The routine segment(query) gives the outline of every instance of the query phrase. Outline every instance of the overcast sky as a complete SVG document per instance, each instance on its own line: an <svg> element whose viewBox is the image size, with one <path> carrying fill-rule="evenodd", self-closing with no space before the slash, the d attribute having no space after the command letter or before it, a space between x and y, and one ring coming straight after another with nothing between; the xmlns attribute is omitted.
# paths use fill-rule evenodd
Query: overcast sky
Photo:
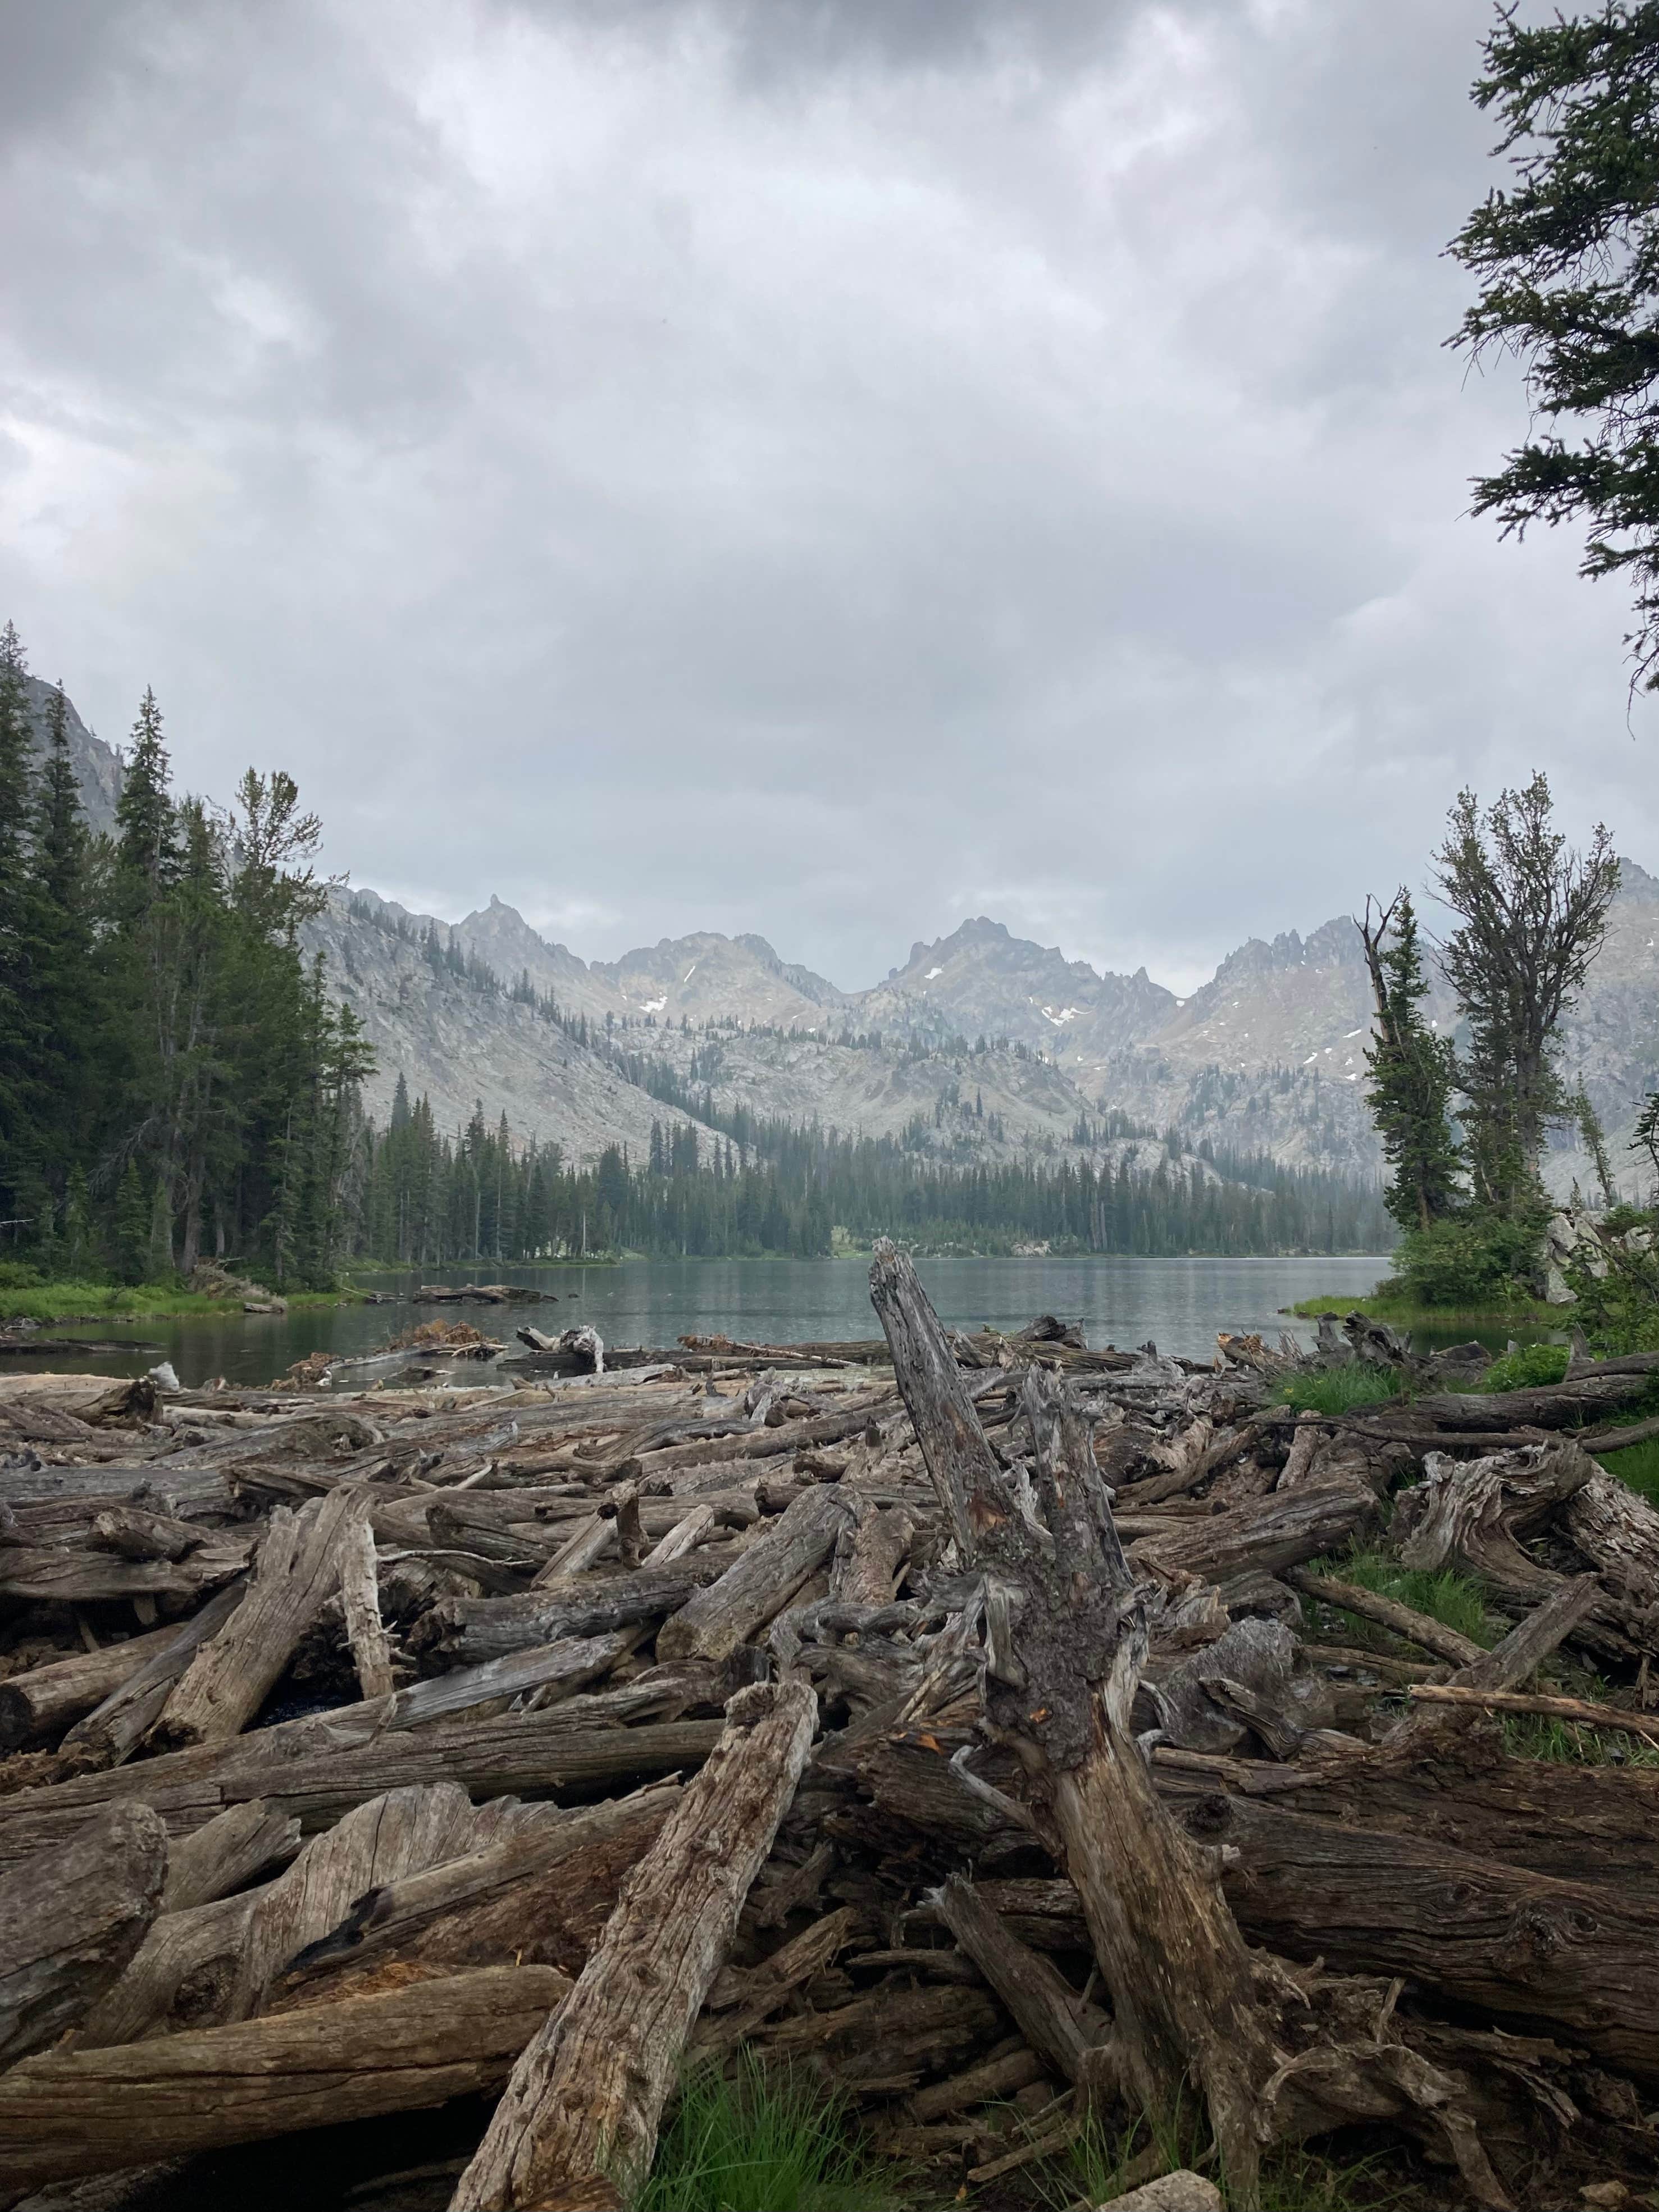
<svg viewBox="0 0 1659 2212"><path fill-rule="evenodd" d="M496 893L587 957L699 928L752 930L852 988L977 912L1076 956L1188 988L1245 935L1310 927L1422 868L1448 802L1547 769L1574 833L1605 816L1623 849L1659 868L1654 703L1627 711L1621 586L1579 583L1569 533L1509 545L1468 514L1468 480L1525 432L1520 384L1442 349L1469 287L1440 249L1498 173L1468 90L1492 9L1479 0L282 0L282 4L0 0L4 250L0 276L0 611L112 742L155 684L181 782L223 795L247 762L288 765L326 818L330 866L416 906L455 917Z"/></svg>

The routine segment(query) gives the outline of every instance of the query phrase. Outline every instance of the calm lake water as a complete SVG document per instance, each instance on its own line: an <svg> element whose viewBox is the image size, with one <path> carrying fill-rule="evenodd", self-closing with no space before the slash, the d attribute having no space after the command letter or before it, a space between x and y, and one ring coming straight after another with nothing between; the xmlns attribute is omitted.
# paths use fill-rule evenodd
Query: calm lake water
<svg viewBox="0 0 1659 2212"><path fill-rule="evenodd" d="M1291 1321L1280 1310L1303 1297L1330 1293L1334 1302L1367 1292L1389 1268L1386 1258L945 1258L920 1261L919 1273L948 1326L1017 1328L1044 1311L1083 1322L1090 1345L1132 1347L1152 1340L1162 1351L1208 1358L1218 1330L1263 1333L1271 1343L1285 1328L1310 1341L1311 1325ZM515 1320L526 1317L548 1332L588 1322L609 1344L674 1347L680 1334L724 1332L739 1340L779 1341L869 1339L880 1334L868 1298L866 1261L851 1260L633 1261L611 1267L428 1270L406 1279L380 1273L361 1277L364 1288L407 1294L420 1281L513 1280L555 1295L557 1304L492 1314L471 1307L459 1316L510 1340ZM139 1374L165 1354L187 1388L218 1375L236 1384L269 1382L313 1350L366 1355L411 1323L443 1310L380 1305L330 1308L276 1316L149 1319L122 1323L58 1322L40 1334L107 1340L109 1352L6 1358L0 1373L31 1365L116 1374Z"/></svg>

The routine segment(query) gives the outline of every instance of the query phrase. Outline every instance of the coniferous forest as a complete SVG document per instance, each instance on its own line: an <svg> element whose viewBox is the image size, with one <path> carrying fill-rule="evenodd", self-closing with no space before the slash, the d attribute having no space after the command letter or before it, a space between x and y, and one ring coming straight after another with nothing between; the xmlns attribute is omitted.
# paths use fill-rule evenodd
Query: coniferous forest
<svg viewBox="0 0 1659 2212"><path fill-rule="evenodd" d="M319 969L302 957L298 931L325 896L308 864L319 835L290 777L247 771L229 811L173 793L159 708L147 691L131 738L113 836L90 836L76 789L62 688L50 696L44 762L35 758L23 647L9 623L0 641L0 1207L6 1254L61 1278L160 1281L191 1272L203 1258L234 1255L283 1283L325 1284L343 1256L359 1080L368 1064L351 1015L330 1003Z"/></svg>
<svg viewBox="0 0 1659 2212"><path fill-rule="evenodd" d="M1018 1161L941 1158L927 1126L876 1139L728 1110L672 1065L538 999L538 1011L671 1110L640 1159L615 1146L582 1164L488 1121L481 1103L465 1129L443 1130L398 1078L390 1122L377 1127L361 1103L372 1061L351 1012L331 1000L320 962L306 959L300 933L327 896L312 866L321 830L286 774L246 772L229 809L173 792L160 709L146 691L126 750L114 834L90 833L77 791L62 689L48 695L45 752L35 748L24 648L9 624L0 641L0 1262L65 1279L161 1283L224 1261L281 1287L327 1287L353 1260L426 1267L452 1261L514 1262L631 1250L661 1255L821 1255L889 1233L925 1248L1160 1255L1376 1250L1392 1241L1378 1192L1351 1179L1218 1152L1114 1116L1077 1133L1079 1147L1114 1139L1110 1158L1073 1158L1035 1146ZM501 992L501 980L433 935L427 957L477 990Z"/></svg>

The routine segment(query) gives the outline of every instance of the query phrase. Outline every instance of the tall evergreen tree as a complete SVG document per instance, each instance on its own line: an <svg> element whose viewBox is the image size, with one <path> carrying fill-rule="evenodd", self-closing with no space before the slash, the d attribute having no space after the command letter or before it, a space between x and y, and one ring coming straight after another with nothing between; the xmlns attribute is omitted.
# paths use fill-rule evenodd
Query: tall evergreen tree
<svg viewBox="0 0 1659 2212"><path fill-rule="evenodd" d="M1462 1194L1459 1182L1462 1158L1450 1119L1455 1059L1449 1042L1438 1037L1425 1019L1420 1006L1427 994L1418 926L1410 896L1403 887L1374 920L1370 899L1359 925L1376 1005L1376 1030L1365 1055L1372 1082L1367 1097L1392 1175L1384 1201L1391 1216L1404 1231L1425 1230L1455 1210Z"/></svg>

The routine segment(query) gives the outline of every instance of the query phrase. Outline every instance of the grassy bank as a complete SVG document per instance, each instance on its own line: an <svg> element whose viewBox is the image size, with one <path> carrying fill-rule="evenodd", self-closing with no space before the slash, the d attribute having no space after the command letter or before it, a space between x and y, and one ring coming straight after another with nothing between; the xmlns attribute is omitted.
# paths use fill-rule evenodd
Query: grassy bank
<svg viewBox="0 0 1659 2212"><path fill-rule="evenodd" d="M164 1283L116 1285L77 1280L51 1280L36 1285L0 1287L0 1322L25 1320L44 1322L86 1322L175 1316L241 1316L240 1297L216 1297ZM305 1291L269 1294L282 1297L290 1310L357 1303L362 1294L347 1287L326 1291Z"/></svg>
<svg viewBox="0 0 1659 2212"><path fill-rule="evenodd" d="M1312 1319L1328 1312L1343 1316L1355 1311L1394 1326L1410 1328L1492 1328L1514 1324L1560 1328L1567 1326L1570 1310L1526 1300L1490 1308L1455 1308L1414 1306L1376 1296L1334 1295L1304 1298L1285 1310L1298 1317Z"/></svg>

